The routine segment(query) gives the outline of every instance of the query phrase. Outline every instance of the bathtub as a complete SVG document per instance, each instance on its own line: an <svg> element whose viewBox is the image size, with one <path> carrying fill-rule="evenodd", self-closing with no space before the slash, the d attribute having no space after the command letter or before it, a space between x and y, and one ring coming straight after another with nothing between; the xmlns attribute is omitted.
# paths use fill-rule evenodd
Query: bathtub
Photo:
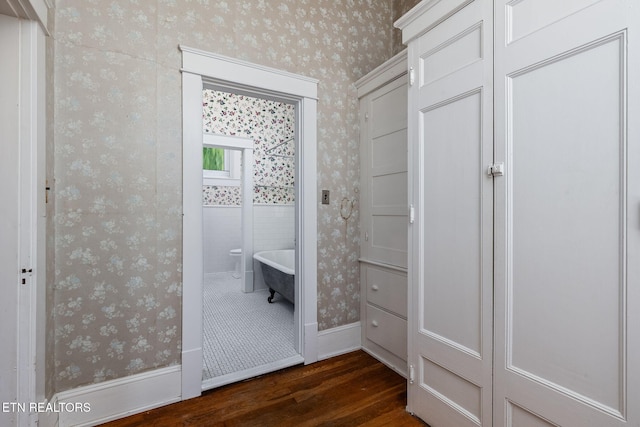
<svg viewBox="0 0 640 427"><path fill-rule="evenodd" d="M270 295L267 302L272 303L276 291L289 302L294 303L294 288L295 266L295 249L280 250L262 251L254 254L253 258L259 262L261 267L265 284L269 287Z"/></svg>

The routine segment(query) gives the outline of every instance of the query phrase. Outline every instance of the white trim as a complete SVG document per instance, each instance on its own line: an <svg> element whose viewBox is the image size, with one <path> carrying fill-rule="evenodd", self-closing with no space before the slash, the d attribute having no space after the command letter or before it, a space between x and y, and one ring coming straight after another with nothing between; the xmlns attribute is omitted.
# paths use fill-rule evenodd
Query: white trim
<svg viewBox="0 0 640 427"><path fill-rule="evenodd" d="M183 399L199 396L201 392L202 370L203 365L202 354L202 309L201 300L203 293L203 259L201 255L203 245L202 226L202 189L200 185L186 184L201 182L203 169L192 166L202 164L202 108L197 96L202 93L203 86L201 76L194 74L182 72L183 135L183 254L182 261L183 265L182 280L183 284L182 325L182 363L184 367L182 371L182 395ZM198 209L188 209L189 206L198 206Z"/></svg>
<svg viewBox="0 0 640 427"><path fill-rule="evenodd" d="M54 410L59 409L56 413L46 412L42 419L47 421L41 425L62 427L73 426L93 426L162 406L180 401L181 395L180 385L181 371L180 366L176 365L126 377L74 389L56 394L50 401ZM77 404L83 405L82 410L67 412L65 408Z"/></svg>
<svg viewBox="0 0 640 427"><path fill-rule="evenodd" d="M203 170L203 178L202 182L204 186L224 186L239 187L241 184L241 179L208 177L205 175Z"/></svg>
<svg viewBox="0 0 640 427"><path fill-rule="evenodd" d="M394 26L402 31L402 41L405 45L410 41L424 34L475 0L423 0L395 22Z"/></svg>
<svg viewBox="0 0 640 427"><path fill-rule="evenodd" d="M384 85L401 77L407 73L407 48L394 56L355 82L358 98L361 98L374 91Z"/></svg>
<svg viewBox="0 0 640 427"><path fill-rule="evenodd" d="M214 134L205 133L203 136L203 146L212 146L220 148L229 149L254 149L254 141L250 138L243 137Z"/></svg>
<svg viewBox="0 0 640 427"><path fill-rule="evenodd" d="M5 2L10 6L14 13L14 16L23 19L37 21L44 34L50 36L48 28L48 12L53 6L50 0L0 0Z"/></svg>
<svg viewBox="0 0 640 427"><path fill-rule="evenodd" d="M254 96L258 94L278 99L285 99L295 104L297 117L296 124L296 233L298 241L296 256L296 300L294 320L296 330L294 346L301 353L305 363L317 362L317 177L316 173L317 147L316 115L317 111L317 80L186 47L180 46L183 59L183 287L183 341L182 399L200 395L202 384L202 307L201 303L203 274L202 255L202 229L201 170L194 167L202 151L203 132L201 107L203 80L218 87L239 90ZM245 252L246 258L252 257L252 253Z"/></svg>
<svg viewBox="0 0 640 427"><path fill-rule="evenodd" d="M353 323L318 332L318 359L322 360L361 349L361 322Z"/></svg>
<svg viewBox="0 0 640 427"><path fill-rule="evenodd" d="M44 201L45 195L45 126L44 75L45 71L44 36L36 21L20 21L20 63L21 74L20 85L20 130L19 143L21 155L20 175L20 268L34 271L26 277L27 286L19 286L18 355L18 402L33 401L44 398L44 378L46 327L45 296L46 292L45 275L46 266L45 237L46 230ZM36 417L26 414L18 414L18 425L35 425Z"/></svg>
<svg viewBox="0 0 640 427"><path fill-rule="evenodd" d="M180 45L179 48L182 52L183 64L182 70L205 77L210 77L216 80L226 82L243 87L250 92L252 87L267 92L287 94L295 98L309 98L317 100L317 87L319 80L291 73L278 69L267 67L201 50ZM217 67L212 69L212 64Z"/></svg>

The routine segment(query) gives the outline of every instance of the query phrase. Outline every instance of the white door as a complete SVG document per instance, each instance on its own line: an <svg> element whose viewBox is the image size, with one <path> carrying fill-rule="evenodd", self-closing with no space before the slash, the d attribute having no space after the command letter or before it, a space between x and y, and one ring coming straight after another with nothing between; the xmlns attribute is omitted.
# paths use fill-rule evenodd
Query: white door
<svg viewBox="0 0 640 427"><path fill-rule="evenodd" d="M493 179L486 174L486 167L493 161L492 80L492 5L490 1L476 0L439 24L411 44L408 64L415 70L414 82L409 95L409 117L410 158L412 170L411 197L416 219L410 232L411 255L409 269L411 288L409 300L409 349L410 383L408 389L408 409L434 427L447 426L490 426L492 418L491 394L492 380L492 311Z"/></svg>
<svg viewBox="0 0 640 427"><path fill-rule="evenodd" d="M360 110L365 114L361 123L362 141L361 148L363 176L361 201L363 205L361 221L361 255L364 260L407 268L407 102L407 79L405 75L364 97L360 103Z"/></svg>
<svg viewBox="0 0 640 427"><path fill-rule="evenodd" d="M12 60L0 60L0 75L2 79L2 88L0 94L0 128L2 132L0 163L0 177L2 181L0 187L0 213L0 284L2 288L2 298L0 298L0 336L2 336L4 350L0 352L0 402L16 402L18 398L18 390L16 370L17 364L17 332L19 265L19 206L17 202L19 198L19 128L14 125L19 119L19 68L14 60L19 57L20 41L19 20L0 14L0 54ZM9 426L17 423L17 413L3 412L0 416L0 424Z"/></svg>
<svg viewBox="0 0 640 427"><path fill-rule="evenodd" d="M505 177L496 179L495 350L494 420L496 426L640 426L640 107L640 16L638 0L523 0L517 1L495 0L496 156L506 164Z"/></svg>
<svg viewBox="0 0 640 427"><path fill-rule="evenodd" d="M2 295L0 299L0 335L3 347L0 353L0 401L4 404L0 415L0 426L36 425L38 415L15 405L44 400L45 300L45 258L44 254L45 218L44 110L45 106L44 89L44 35L37 23L0 14L0 140L0 284Z"/></svg>

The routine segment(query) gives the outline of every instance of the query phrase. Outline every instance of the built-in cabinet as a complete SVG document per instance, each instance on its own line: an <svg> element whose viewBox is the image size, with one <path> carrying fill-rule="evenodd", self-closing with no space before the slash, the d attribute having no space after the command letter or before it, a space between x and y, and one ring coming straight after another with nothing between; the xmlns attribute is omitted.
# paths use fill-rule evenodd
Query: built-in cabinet
<svg viewBox="0 0 640 427"><path fill-rule="evenodd" d="M408 48L409 92L408 100L409 204L414 208L414 221L409 227L408 285L408 409L433 426L576 426L640 426L640 282L640 100L640 10L636 0L580 0L564 1L516 0L424 0L396 23Z"/></svg>
<svg viewBox="0 0 640 427"><path fill-rule="evenodd" d="M360 188L361 242L360 252L362 348L406 377L407 371L407 222L407 83L406 50L371 72L356 83L360 100L360 134L361 180Z"/></svg>

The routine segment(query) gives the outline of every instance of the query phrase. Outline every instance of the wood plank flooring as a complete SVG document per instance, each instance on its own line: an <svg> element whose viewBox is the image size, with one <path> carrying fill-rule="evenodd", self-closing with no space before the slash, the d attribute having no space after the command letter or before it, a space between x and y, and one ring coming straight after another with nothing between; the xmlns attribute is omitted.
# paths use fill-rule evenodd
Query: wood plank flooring
<svg viewBox="0 0 640 427"><path fill-rule="evenodd" d="M104 427L163 426L258 426L263 427L306 426L311 427L328 426L427 426L423 422L406 412L406 380L361 350L305 366L296 366L249 380L208 391L200 397L177 403L108 423Z"/></svg>

